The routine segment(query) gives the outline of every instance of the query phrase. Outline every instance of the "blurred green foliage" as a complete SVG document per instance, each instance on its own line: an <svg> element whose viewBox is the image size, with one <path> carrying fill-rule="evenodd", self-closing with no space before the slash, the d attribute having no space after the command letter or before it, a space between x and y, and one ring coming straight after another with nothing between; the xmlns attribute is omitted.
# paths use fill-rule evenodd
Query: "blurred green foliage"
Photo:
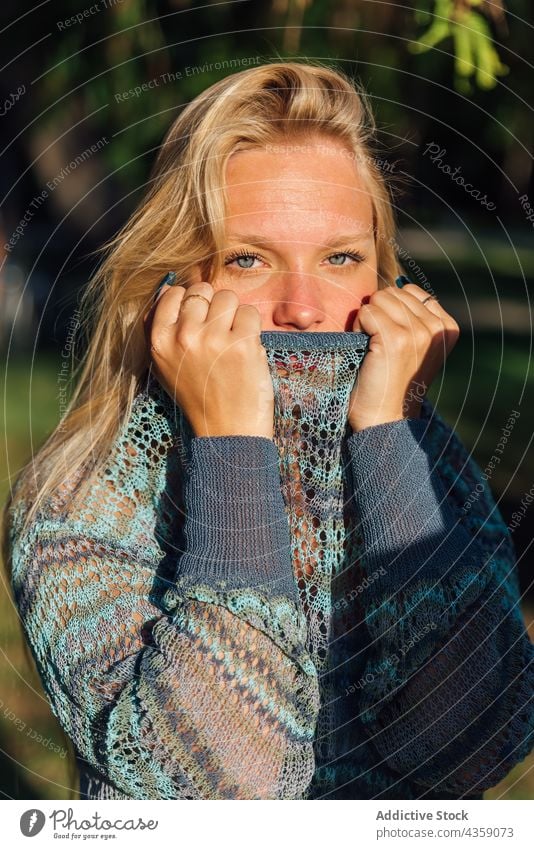
<svg viewBox="0 0 534 849"><path fill-rule="evenodd" d="M482 13L483 5L482 0L468 0L462 4L454 0L436 0L433 12L429 12L427 3L422 4L416 12L416 20L425 22L430 19L430 27L415 41L408 48L414 53L424 52L448 39L452 39L452 48L455 55L455 85L458 90L468 94L473 93L473 87L467 78L474 77L477 86L484 89L493 89L497 83L497 77L508 73L510 69L501 62L497 49L493 43L491 29L489 23Z"/></svg>
<svg viewBox="0 0 534 849"><path fill-rule="evenodd" d="M411 5L366 3L361 0L259 0L224 4L207 2L198 8L185 0L163 0L156 4L147 0L111 0L95 14L87 15L87 0L55 0L52 18L47 4L32 10L32 29L40 37L31 53L32 94L31 113L39 116L39 126L73 126L77 121L91 127L95 138L100 132L121 140L104 148L103 157L123 188L135 189L147 174L143 154L155 147L174 116L173 112L212 83L231 71L225 61L238 70L240 59L258 56L258 61L312 57L339 63L380 94L377 105L379 117L395 123L399 136L409 129L410 118L405 105L413 100L408 74L472 95L484 106L487 89L492 89L492 112L502 128L497 128L500 146L510 145L507 129L520 128L524 120L517 112L517 100L529 86L521 56L529 54L530 40L520 18L529 16L529 0L516 0L508 34L503 36L504 16L495 14L502 4L483 0L419 0ZM27 47L27 32L22 25L10 28L13 52ZM472 116L471 103L458 101L456 118L462 123L462 110ZM152 88L118 101L117 95L138 89L154 80ZM509 72L510 98L496 80ZM177 85L161 83L166 74L181 73ZM15 60L8 71L20 79L25 70ZM506 41L513 43L513 53L507 49ZM0 11L0 23L7 12Z"/></svg>

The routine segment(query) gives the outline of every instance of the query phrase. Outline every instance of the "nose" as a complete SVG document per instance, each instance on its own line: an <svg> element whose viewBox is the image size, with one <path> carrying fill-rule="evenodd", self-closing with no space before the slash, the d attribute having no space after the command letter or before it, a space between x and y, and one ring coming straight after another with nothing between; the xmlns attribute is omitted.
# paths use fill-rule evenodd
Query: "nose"
<svg viewBox="0 0 534 849"><path fill-rule="evenodd" d="M319 289L319 280L312 275L299 272L288 272L283 274L276 291L277 295L272 314L273 325L281 329L291 331L316 331L321 329L326 317Z"/></svg>

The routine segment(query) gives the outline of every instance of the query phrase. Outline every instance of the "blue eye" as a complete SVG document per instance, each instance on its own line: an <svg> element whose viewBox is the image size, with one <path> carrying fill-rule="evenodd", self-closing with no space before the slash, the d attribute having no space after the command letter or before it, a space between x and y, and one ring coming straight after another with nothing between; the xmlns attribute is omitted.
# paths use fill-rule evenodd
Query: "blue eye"
<svg viewBox="0 0 534 849"><path fill-rule="evenodd" d="M337 258L343 259L348 257L358 263L365 261L365 256L358 251L353 252L342 252L330 255L328 258L330 260ZM345 262L334 262L330 264L342 266L349 264Z"/></svg>
<svg viewBox="0 0 534 849"><path fill-rule="evenodd" d="M254 265L255 260L262 261L262 257L254 252L242 251L235 251L227 256L224 261L224 266L230 266L234 263L237 263L237 268L241 270L247 270L257 268ZM335 253L326 258L329 260L337 260L329 264L341 267L364 262L367 258L359 251L355 250ZM345 262L346 257L353 261L353 263Z"/></svg>
<svg viewBox="0 0 534 849"><path fill-rule="evenodd" d="M254 263L255 257L251 255L244 255L237 258L236 260L239 266L239 267L248 268L252 267L253 263Z"/></svg>
<svg viewBox="0 0 534 849"><path fill-rule="evenodd" d="M329 256L329 260L344 260L347 256L347 254L341 253L340 253ZM339 262L336 261L331 264L338 265L342 265L346 264L343 261Z"/></svg>
<svg viewBox="0 0 534 849"><path fill-rule="evenodd" d="M238 263L238 267L243 270L252 268L254 260L262 258L257 254L246 252L236 252L227 256L224 263L226 267L235 261L239 262ZM240 264L239 261L244 260L245 264Z"/></svg>

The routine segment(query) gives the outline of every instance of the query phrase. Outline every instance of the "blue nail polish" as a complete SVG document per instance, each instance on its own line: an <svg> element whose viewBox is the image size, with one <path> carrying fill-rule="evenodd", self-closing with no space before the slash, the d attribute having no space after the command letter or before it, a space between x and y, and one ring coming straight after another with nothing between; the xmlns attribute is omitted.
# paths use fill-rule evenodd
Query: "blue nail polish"
<svg viewBox="0 0 534 849"><path fill-rule="evenodd" d="M154 295L154 301L155 301L159 293L164 285L174 286L176 279L176 273L173 271L169 271L161 280L156 289Z"/></svg>
<svg viewBox="0 0 534 849"><path fill-rule="evenodd" d="M176 278L176 273L173 271L169 271L162 279L158 287L158 290L165 285L169 285L170 286L174 285Z"/></svg>
<svg viewBox="0 0 534 849"><path fill-rule="evenodd" d="M401 275L396 278L395 282L398 288L402 288L405 285L411 282L406 276L402 275Z"/></svg>

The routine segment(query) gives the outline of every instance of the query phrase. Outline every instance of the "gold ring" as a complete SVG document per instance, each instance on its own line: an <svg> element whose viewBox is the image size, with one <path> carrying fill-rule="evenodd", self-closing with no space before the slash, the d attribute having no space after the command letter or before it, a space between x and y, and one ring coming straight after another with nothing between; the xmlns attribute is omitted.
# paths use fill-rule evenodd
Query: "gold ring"
<svg viewBox="0 0 534 849"><path fill-rule="evenodd" d="M199 298L203 300L207 303L209 308L211 302L204 296L200 294L193 294L189 295L185 295L182 301L182 306L188 300L195 298Z"/></svg>
<svg viewBox="0 0 534 849"><path fill-rule="evenodd" d="M423 305L428 301L432 299L434 299L437 301L438 301L437 297L435 295L432 295L428 296L423 300L421 302Z"/></svg>

